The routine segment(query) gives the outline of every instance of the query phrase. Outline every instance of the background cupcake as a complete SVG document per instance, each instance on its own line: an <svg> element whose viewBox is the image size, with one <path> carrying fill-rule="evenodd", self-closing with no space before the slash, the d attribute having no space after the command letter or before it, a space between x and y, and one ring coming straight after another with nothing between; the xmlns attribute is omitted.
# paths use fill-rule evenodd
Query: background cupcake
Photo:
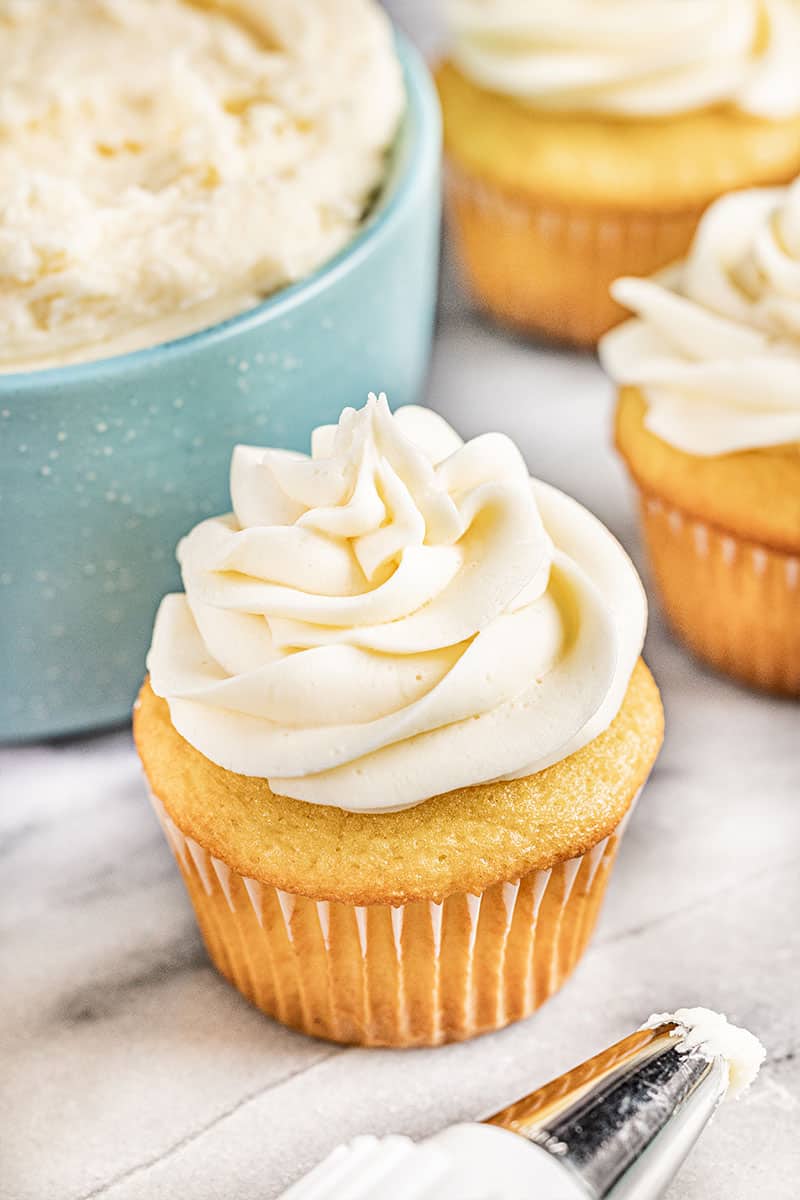
<svg viewBox="0 0 800 1200"><path fill-rule="evenodd" d="M789 189L748 190L719 200L704 217L687 260L652 280L621 279L613 288L614 296L639 317L607 335L599 347L603 364L620 387L616 427L617 444L639 489L646 540L663 603L673 625L695 651L716 666L754 685L789 694L800 694L800 182Z"/></svg>
<svg viewBox="0 0 800 1200"><path fill-rule="evenodd" d="M137 744L161 821L178 857L211 957L219 968L253 1003L292 1026L336 1040L380 1044L430 1044L470 1036L528 1014L558 988L580 955L591 932L624 822L657 754L663 730L658 692L640 658L646 608L638 576L617 542L589 513L554 489L532 481L513 442L492 433L465 444L437 415L410 407L392 417L383 399L314 434L311 456L239 447L232 466L233 514L200 524L178 548L186 593L165 598L159 613L135 725Z"/></svg>
<svg viewBox="0 0 800 1200"><path fill-rule="evenodd" d="M450 210L465 269L475 295L494 315L517 326L590 345L623 315L608 293L610 281L624 273L648 274L686 251L701 213L720 193L737 188L787 182L800 170L800 7L791 0L675 3L671 0L566 0L558 5L512 0L448 0L453 51L438 73L450 170Z"/></svg>

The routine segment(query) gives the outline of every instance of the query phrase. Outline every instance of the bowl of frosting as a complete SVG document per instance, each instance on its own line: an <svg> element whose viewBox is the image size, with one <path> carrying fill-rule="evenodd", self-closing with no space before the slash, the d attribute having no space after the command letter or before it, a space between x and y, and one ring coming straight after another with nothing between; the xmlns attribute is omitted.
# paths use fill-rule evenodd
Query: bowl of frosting
<svg viewBox="0 0 800 1200"><path fill-rule="evenodd" d="M0 69L0 511L7 534L0 572L0 650L6 685L0 698L0 739L55 735L123 721L129 713L158 600L177 583L177 566L163 548L224 503L228 458L237 442L267 441L291 451L305 445L311 428L335 420L345 400L391 381L396 404L417 399L428 363L438 262L440 126L437 102L425 67L372 0L227 0L200 6L185 0L66 0L54 9L44 0L5 7Z"/></svg>

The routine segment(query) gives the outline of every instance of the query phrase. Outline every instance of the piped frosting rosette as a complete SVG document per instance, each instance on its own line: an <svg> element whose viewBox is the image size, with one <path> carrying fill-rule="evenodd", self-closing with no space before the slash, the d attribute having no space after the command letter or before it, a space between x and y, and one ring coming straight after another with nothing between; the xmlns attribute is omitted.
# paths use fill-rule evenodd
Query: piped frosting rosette
<svg viewBox="0 0 800 1200"><path fill-rule="evenodd" d="M233 772L267 779L274 792L302 800L364 812L396 811L458 787L531 774L570 755L606 729L620 708L643 638L647 608L637 574L616 540L581 506L543 483L532 481L519 451L505 435L488 434L464 443L436 413L409 406L392 415L383 396L359 411L345 409L338 424L314 430L311 457L283 450L236 447L231 470L232 514L201 522L178 547L185 592L163 599L148 661L153 690L168 701L173 725L203 755Z"/></svg>
<svg viewBox="0 0 800 1200"><path fill-rule="evenodd" d="M626 278L616 281L611 294L637 316L606 335L599 348L603 365L617 384L641 388L647 403L646 428L673 446L696 456L709 456L800 441L800 180L788 189L755 189L729 195L716 202L704 216L686 260L651 279Z"/></svg>
<svg viewBox="0 0 800 1200"><path fill-rule="evenodd" d="M794 0L616 0L561 0L557 5L526 0L449 0L448 12L454 40L454 57L463 71L481 85L544 109L608 113L629 117L655 117L678 114L716 104L730 104L750 114L769 119L783 119L800 113L800 8Z"/></svg>

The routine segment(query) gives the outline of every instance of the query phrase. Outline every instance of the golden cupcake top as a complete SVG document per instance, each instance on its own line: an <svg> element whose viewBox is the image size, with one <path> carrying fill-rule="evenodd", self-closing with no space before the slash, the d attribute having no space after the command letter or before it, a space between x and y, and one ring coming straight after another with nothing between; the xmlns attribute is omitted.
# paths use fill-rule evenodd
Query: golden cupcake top
<svg viewBox="0 0 800 1200"><path fill-rule="evenodd" d="M664 222L698 219L699 210L724 191L760 184L784 184L799 171L800 114L781 121L764 121L726 105L638 120L586 111L565 112L522 104L517 98L481 87L450 59L437 67L436 78L443 109L446 150L452 167L507 190L511 198L530 198L540 204L576 205L595 213L599 223L606 212L628 214L635 220L643 212L663 215ZM614 249L613 233L599 246Z"/></svg>
<svg viewBox="0 0 800 1200"><path fill-rule="evenodd" d="M588 853L619 826L646 780L663 740L663 714L656 684L642 660L636 662L621 708L609 728L580 750L534 776L456 789L396 813L349 812L337 807L305 803L276 794L265 779L235 774L213 763L176 731L167 702L156 695L147 681L134 711L134 733L149 787L176 827L240 875L294 894L349 904L403 904L416 901L439 901L454 893L478 894L492 886Z"/></svg>
<svg viewBox="0 0 800 1200"><path fill-rule="evenodd" d="M634 387L622 387L619 391L615 420L615 442L641 491L647 496L659 498L667 508L672 507L716 528L726 530L752 543L795 554L800 550L800 443L702 457L677 449L653 433L646 425L648 405L642 390Z"/></svg>

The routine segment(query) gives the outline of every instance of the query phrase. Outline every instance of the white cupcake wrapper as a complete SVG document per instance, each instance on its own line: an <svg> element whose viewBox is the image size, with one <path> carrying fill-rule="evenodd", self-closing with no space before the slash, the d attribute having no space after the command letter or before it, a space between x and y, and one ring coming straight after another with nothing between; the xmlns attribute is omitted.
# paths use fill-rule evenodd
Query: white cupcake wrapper
<svg viewBox="0 0 800 1200"><path fill-rule="evenodd" d="M664 610L673 628L697 655L719 669L752 686L789 695L800 695L800 557L750 541L697 519L660 498L642 493L639 501L651 564Z"/></svg>
<svg viewBox="0 0 800 1200"><path fill-rule="evenodd" d="M639 794L619 826L587 853L515 880L499 883L479 894L460 893L435 901L392 906L350 905L300 896L237 873L177 827L158 798L152 795L153 806L185 879L212 961L255 1004L285 1023L334 1040L379 1044L435 1044L498 1028L533 1011L562 984L585 948L619 843Z"/></svg>
<svg viewBox="0 0 800 1200"><path fill-rule="evenodd" d="M705 522L700 521L665 503L658 498L648 497L643 501L647 514L653 516L664 515L672 533L678 534L687 529L697 558L706 559L710 556L714 541L718 541L723 561L729 566L742 561L759 577L767 573L771 559L779 559L780 569L787 591L791 592L800 589L800 556L777 552L720 532Z"/></svg>
<svg viewBox="0 0 800 1200"><path fill-rule="evenodd" d="M587 345L596 343L600 335L624 317L624 309L608 294L612 280L627 274L648 275L680 257L689 246L703 206L666 211L584 203L529 193L526 188L503 185L450 161L446 173L448 210L464 268L476 298L498 318L518 327Z"/></svg>

